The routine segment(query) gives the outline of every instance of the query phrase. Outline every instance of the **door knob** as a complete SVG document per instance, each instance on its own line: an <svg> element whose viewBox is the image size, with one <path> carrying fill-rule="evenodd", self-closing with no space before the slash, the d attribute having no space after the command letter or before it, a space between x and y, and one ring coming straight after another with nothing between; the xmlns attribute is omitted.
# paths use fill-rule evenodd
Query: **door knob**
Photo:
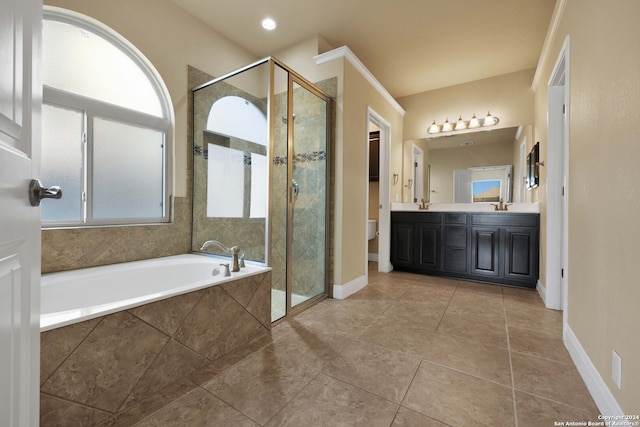
<svg viewBox="0 0 640 427"><path fill-rule="evenodd" d="M47 188L43 187L38 179L32 179L29 186L29 198L31 206L39 206L42 199L47 198L56 199L60 199L62 196L62 189L58 186L54 186Z"/></svg>

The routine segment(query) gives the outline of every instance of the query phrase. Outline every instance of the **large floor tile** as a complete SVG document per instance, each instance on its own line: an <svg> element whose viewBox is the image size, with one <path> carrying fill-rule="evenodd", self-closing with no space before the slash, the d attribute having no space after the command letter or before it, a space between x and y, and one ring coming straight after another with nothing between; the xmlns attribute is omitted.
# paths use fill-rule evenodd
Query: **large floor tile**
<svg viewBox="0 0 640 427"><path fill-rule="evenodd" d="M446 425L426 416L401 406L398 411L391 427L445 427Z"/></svg>
<svg viewBox="0 0 640 427"><path fill-rule="evenodd" d="M411 324L406 322L390 321L383 319L378 319L358 336L359 340L374 344L415 357L421 358L427 348L429 340L435 333L432 327L423 327L418 324Z"/></svg>
<svg viewBox="0 0 640 427"><path fill-rule="evenodd" d="M424 302L436 301L448 304L452 297L457 287L457 282L433 283L426 282L428 283L415 284L409 287L398 299L403 301Z"/></svg>
<svg viewBox="0 0 640 427"><path fill-rule="evenodd" d="M346 335L356 336L366 329L372 322L389 308L392 304L391 302L370 300L342 300L339 304L333 303L329 304L327 309L319 310L309 314L304 313L291 319L290 322L296 328L302 327L308 330L322 333L329 331Z"/></svg>
<svg viewBox="0 0 640 427"><path fill-rule="evenodd" d="M515 327L527 329L531 329L559 336L563 335L562 322L562 311L551 310L536 304L537 305L521 306L516 309L506 308L505 313L508 327Z"/></svg>
<svg viewBox="0 0 640 427"><path fill-rule="evenodd" d="M155 427L159 426L220 427L234 426L235 427L257 427L258 425L242 414L212 395L200 388L196 388L179 399L164 407L160 410L140 422L133 424L137 427Z"/></svg>
<svg viewBox="0 0 640 427"><path fill-rule="evenodd" d="M277 340L264 348L277 354L293 354L297 355L298 360L318 370L320 370L328 363L335 359L354 339L342 334L334 334L327 332L309 331L302 326L295 329L294 332L287 335L281 339Z"/></svg>
<svg viewBox="0 0 640 427"><path fill-rule="evenodd" d="M554 360L559 362L568 363L572 363L572 360L564 344L562 337L552 333L515 327L509 327L508 329L510 348L511 350L535 356Z"/></svg>
<svg viewBox="0 0 640 427"><path fill-rule="evenodd" d="M301 426L310 427L342 426L379 427L389 427L399 406L398 405L355 387L325 375L320 374L268 423L266 427L297 427Z"/></svg>
<svg viewBox="0 0 640 427"><path fill-rule="evenodd" d="M511 389L491 382L429 363L423 361L412 383L402 404L406 407L429 417L453 426L476 426L480 425L503 426L510 426L515 424L514 406Z"/></svg>
<svg viewBox="0 0 640 427"><path fill-rule="evenodd" d="M589 411L597 410L593 401L581 377L573 364L563 363L526 355L515 352L511 352L514 383L515 388L522 391Z"/></svg>
<svg viewBox="0 0 640 427"><path fill-rule="evenodd" d="M598 422L598 414L564 404L521 392L516 391L516 408L519 427L527 427L554 426L556 422L564 422L568 421L581 422Z"/></svg>
<svg viewBox="0 0 640 427"><path fill-rule="evenodd" d="M401 402L420 363L419 359L381 347L363 342L354 342L347 347L338 357L326 365L322 372L333 377L397 403Z"/></svg>
<svg viewBox="0 0 640 427"><path fill-rule="evenodd" d="M457 314L447 312L443 317L437 329L437 333L472 341L503 348L508 348L507 333L505 321L496 317L480 317L471 315Z"/></svg>
<svg viewBox="0 0 640 427"><path fill-rule="evenodd" d="M428 342L427 348L423 356L425 360L485 379L499 383L506 386L511 387L511 372L509 354L507 349L481 344L468 345L470 341L442 334L435 334Z"/></svg>
<svg viewBox="0 0 640 427"><path fill-rule="evenodd" d="M264 424L295 396L317 375L318 371L301 362L295 353L276 353L263 349L225 371L210 381L203 384L204 388L260 424Z"/></svg>

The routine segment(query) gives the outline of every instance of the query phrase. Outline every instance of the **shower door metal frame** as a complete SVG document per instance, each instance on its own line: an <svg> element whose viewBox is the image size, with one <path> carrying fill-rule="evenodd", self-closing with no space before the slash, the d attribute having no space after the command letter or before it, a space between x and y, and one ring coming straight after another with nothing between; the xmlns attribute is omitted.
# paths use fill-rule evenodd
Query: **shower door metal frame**
<svg viewBox="0 0 640 427"><path fill-rule="evenodd" d="M332 101L331 97L312 83L275 58L271 57L267 59L270 63L269 82L268 119L270 153L274 153L274 143L273 120L275 116L275 89L274 84L275 66L277 65L287 72L287 191L286 252L286 306L285 315L281 320L292 314L302 311L329 295L330 253L329 249L330 223L329 219L331 179L330 174L331 143ZM293 278L293 227L294 187L293 183L294 133L294 118L293 107L294 83L298 85L324 101L326 106L326 160L325 175L326 179L325 214L325 239L324 292L312 297L292 308L291 301ZM267 245L266 249L267 259L270 260L271 232L272 205L271 200L273 192L269 191L268 197L269 203L269 215L267 231ZM272 168L275 162L269 161L269 177L273 176Z"/></svg>

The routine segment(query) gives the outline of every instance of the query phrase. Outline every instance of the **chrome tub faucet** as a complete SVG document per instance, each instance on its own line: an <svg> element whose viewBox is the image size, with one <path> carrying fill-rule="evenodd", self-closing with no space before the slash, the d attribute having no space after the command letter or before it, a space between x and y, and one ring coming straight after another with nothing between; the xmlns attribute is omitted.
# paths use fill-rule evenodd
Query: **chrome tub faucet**
<svg viewBox="0 0 640 427"><path fill-rule="evenodd" d="M200 251L208 252L208 248L212 246L216 246L226 252L232 255L232 265L231 272L236 272L240 271L239 256L240 250L238 246L233 246L229 248L224 245L216 240L209 240L204 243L200 249Z"/></svg>

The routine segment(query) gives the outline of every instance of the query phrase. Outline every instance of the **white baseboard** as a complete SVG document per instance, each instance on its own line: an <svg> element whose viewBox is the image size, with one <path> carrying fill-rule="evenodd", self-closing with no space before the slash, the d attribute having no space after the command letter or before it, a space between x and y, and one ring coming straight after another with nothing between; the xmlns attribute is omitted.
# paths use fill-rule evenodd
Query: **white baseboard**
<svg viewBox="0 0 640 427"><path fill-rule="evenodd" d="M540 296L542 300L545 304L545 306L547 306L546 301L546 287L538 280L536 285L536 289Z"/></svg>
<svg viewBox="0 0 640 427"><path fill-rule="evenodd" d="M367 285L367 281L366 276L363 275L349 282L342 285L334 284L333 287L333 299L344 299L362 289Z"/></svg>
<svg viewBox="0 0 640 427"><path fill-rule="evenodd" d="M624 413L606 384L602 377L593 364L582 346L568 324L565 324L564 331L564 343L599 410L602 415L614 416L615 415L624 415Z"/></svg>
<svg viewBox="0 0 640 427"><path fill-rule="evenodd" d="M378 262L378 253L368 253L368 261L373 262Z"/></svg>

